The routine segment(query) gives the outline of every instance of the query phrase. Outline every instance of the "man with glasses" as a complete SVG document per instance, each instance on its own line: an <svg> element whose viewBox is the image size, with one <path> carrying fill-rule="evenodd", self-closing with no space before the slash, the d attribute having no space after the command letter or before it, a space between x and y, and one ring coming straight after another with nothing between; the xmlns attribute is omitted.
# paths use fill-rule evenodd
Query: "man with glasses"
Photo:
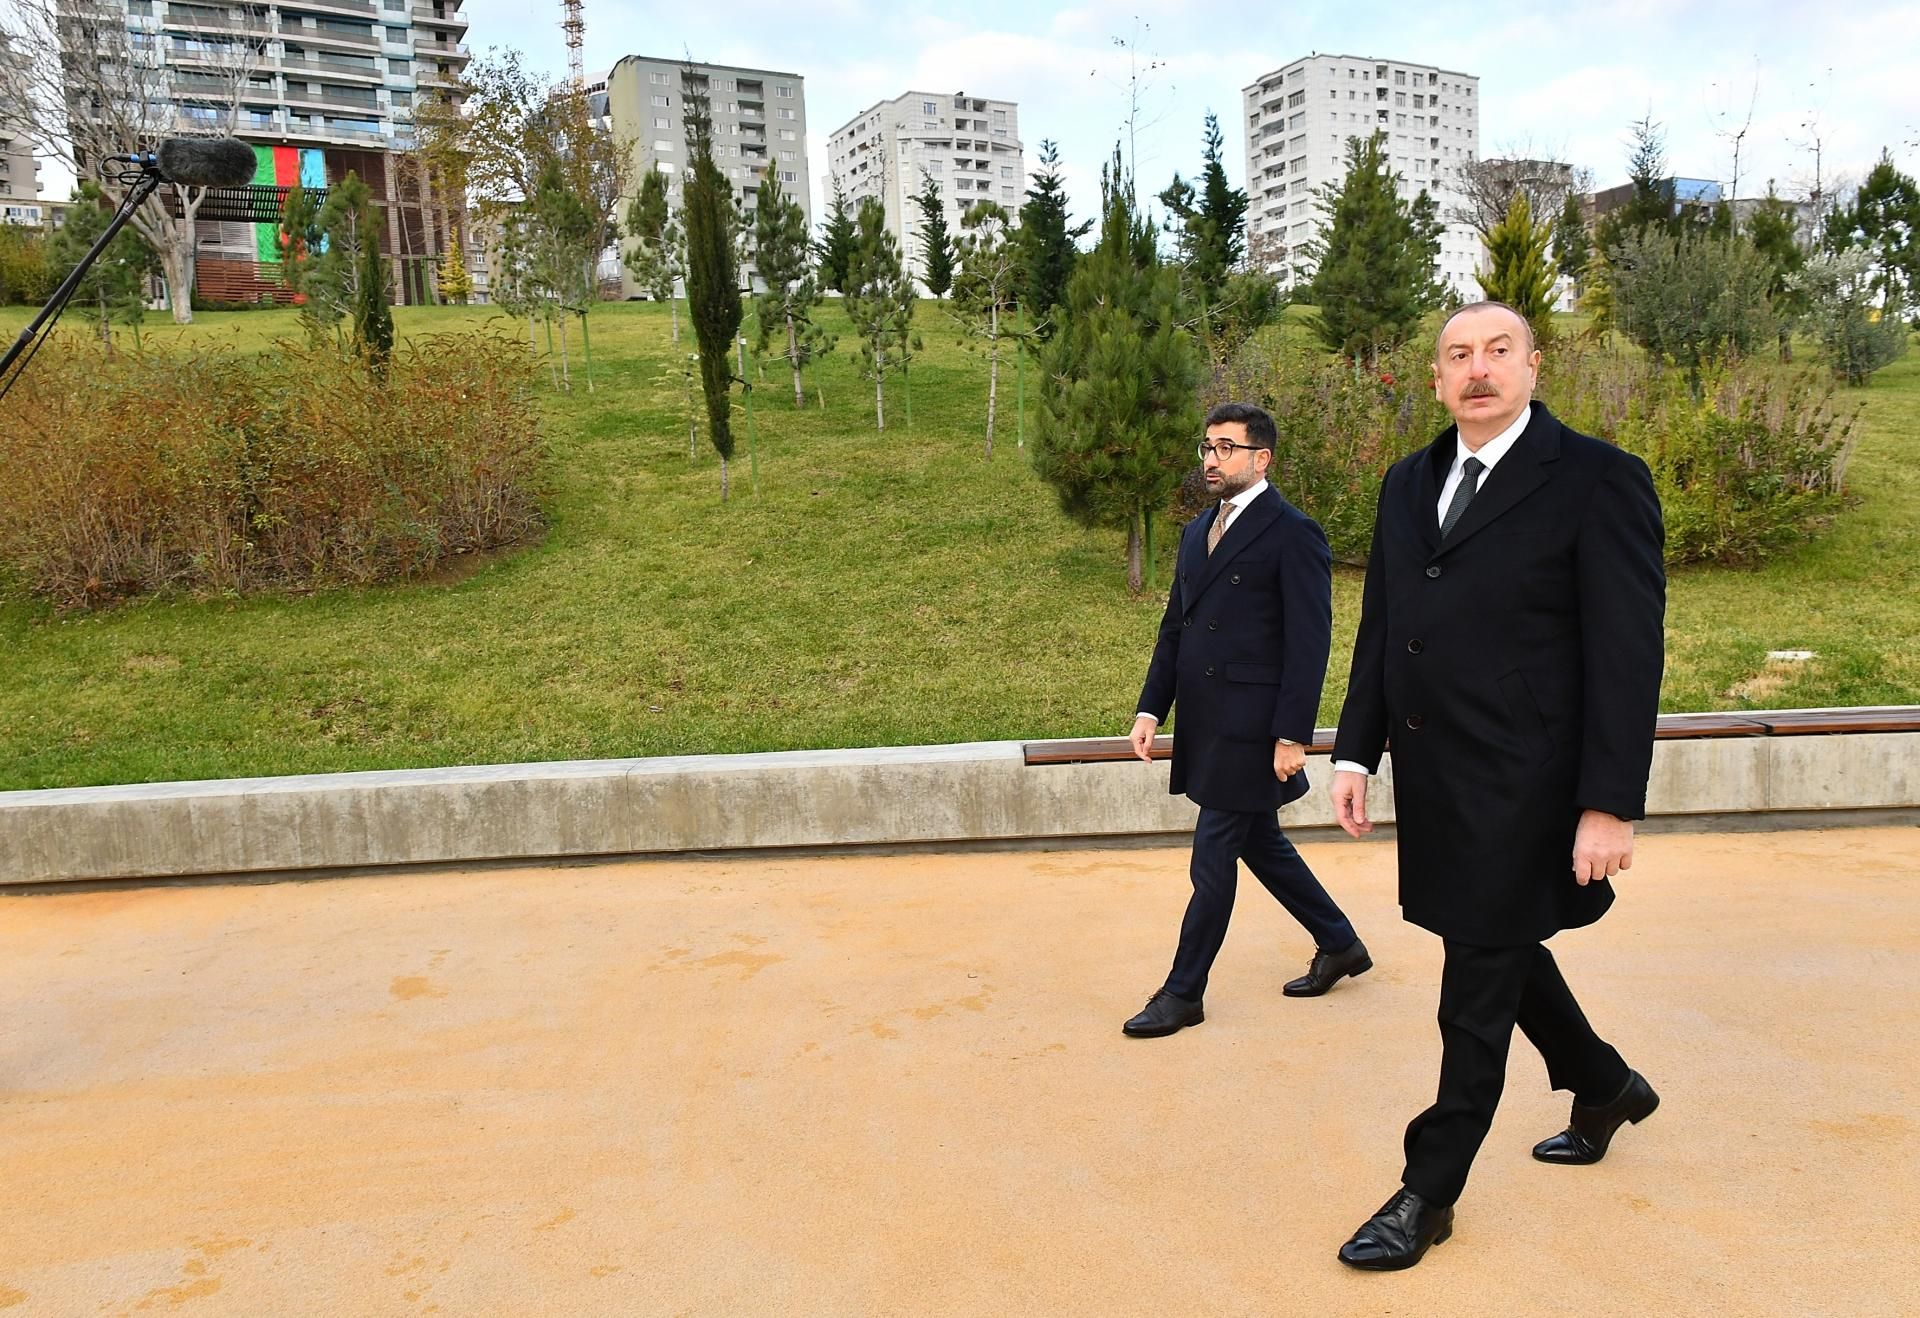
<svg viewBox="0 0 1920 1318"><path fill-rule="evenodd" d="M1227 402L1210 411L1200 449L1207 488L1220 502L1184 528L1172 587L1130 738L1135 754L1149 761L1156 729L1177 704L1170 789L1200 806L1189 867L1193 889L1169 977L1122 1030L1132 1037L1162 1037L1204 1020L1203 997L1210 968L1227 932L1241 860L1314 939L1316 949L1306 974L1284 985L1287 996L1319 996L1344 976L1363 974L1373 964L1353 927L1279 828L1276 810L1306 793L1305 746L1311 741L1329 654L1331 622L1331 556L1322 528L1282 498L1267 481L1277 435L1272 417L1257 405Z"/></svg>

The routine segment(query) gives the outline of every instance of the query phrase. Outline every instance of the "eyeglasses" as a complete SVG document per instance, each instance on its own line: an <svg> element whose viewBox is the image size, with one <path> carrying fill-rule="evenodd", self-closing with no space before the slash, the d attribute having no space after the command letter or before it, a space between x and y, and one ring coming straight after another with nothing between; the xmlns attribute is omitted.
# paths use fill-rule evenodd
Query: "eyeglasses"
<svg viewBox="0 0 1920 1318"><path fill-rule="evenodd" d="M1223 463L1231 460L1234 449L1256 450L1266 446L1261 445L1239 444L1228 441L1212 441L1202 440L1198 446L1198 455L1203 461L1210 453L1219 461Z"/></svg>

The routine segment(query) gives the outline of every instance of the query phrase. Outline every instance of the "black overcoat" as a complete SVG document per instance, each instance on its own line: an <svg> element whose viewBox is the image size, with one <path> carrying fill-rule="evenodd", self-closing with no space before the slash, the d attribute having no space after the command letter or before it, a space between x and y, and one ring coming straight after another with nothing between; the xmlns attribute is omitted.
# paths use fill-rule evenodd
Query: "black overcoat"
<svg viewBox="0 0 1920 1318"><path fill-rule="evenodd" d="M1325 676L1331 634L1331 556L1322 528L1268 487L1231 521L1211 557L1205 543L1219 506L1189 521L1181 538L1175 577L1137 710L1165 722L1170 708L1177 706L1170 789L1207 808L1236 811L1271 810L1296 799L1309 788L1304 771L1283 782L1272 771L1276 739L1310 743Z"/></svg>
<svg viewBox="0 0 1920 1318"><path fill-rule="evenodd" d="M1657 496L1645 463L1621 449L1566 428L1536 400L1524 432L1490 472L1453 533L1440 543L1437 499L1458 447L1456 427L1388 470L1381 491L1348 690L1333 756L1375 769L1391 743L1401 902L1406 919L1450 939L1477 946L1519 946L1598 919L1614 899L1604 879L1580 887L1572 877L1571 854L1578 814L1589 807L1631 820L1643 817L1663 663L1663 529Z"/></svg>

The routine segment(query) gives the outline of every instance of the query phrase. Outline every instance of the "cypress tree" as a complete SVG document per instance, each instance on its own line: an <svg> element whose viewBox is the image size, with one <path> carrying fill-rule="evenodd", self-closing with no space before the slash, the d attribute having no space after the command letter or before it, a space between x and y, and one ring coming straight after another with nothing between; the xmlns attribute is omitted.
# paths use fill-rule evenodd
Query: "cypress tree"
<svg viewBox="0 0 1920 1318"><path fill-rule="evenodd" d="M394 342L394 327L389 304L386 267L381 255L377 233L370 225L363 236L353 314L353 347L377 377L385 380Z"/></svg>
<svg viewBox="0 0 1920 1318"><path fill-rule="evenodd" d="M1040 166L1032 174L1016 232L1021 249L1022 272L1017 296L1035 320L1035 333L1042 338L1051 337L1054 327L1051 317L1055 307L1065 301L1067 284L1079 255L1076 242L1093 228L1092 218L1072 226L1064 181L1061 175L1057 145L1049 139L1040 142Z"/></svg>
<svg viewBox="0 0 1920 1318"><path fill-rule="evenodd" d="M728 463L734 448L730 420L733 344L743 318L734 237L736 222L731 190L713 156L712 125L704 79L689 64L682 72L682 92L691 170L685 186L683 209L686 231L688 300L699 353L699 367L711 441L720 459L722 500L729 494Z"/></svg>
<svg viewBox="0 0 1920 1318"><path fill-rule="evenodd" d="M953 286L955 245L946 217L939 185L930 174L923 174L923 188L913 199L922 216L921 238L924 249L922 261L922 281L931 295L937 299L944 297Z"/></svg>
<svg viewBox="0 0 1920 1318"><path fill-rule="evenodd" d="M1552 292L1556 275L1547 257L1550 233L1544 224L1535 225L1524 189L1515 189L1506 216L1487 236L1490 268L1478 278L1487 298L1507 303L1530 324L1536 341L1544 344L1552 335Z"/></svg>
<svg viewBox="0 0 1920 1318"><path fill-rule="evenodd" d="M834 192L828 215L822 226L822 236L817 245L819 276L822 286L845 294L848 290L853 254L856 241L854 220L848 211L844 191L836 175L834 182Z"/></svg>
<svg viewBox="0 0 1920 1318"><path fill-rule="evenodd" d="M1178 272L1161 264L1150 225L1140 217L1117 151L1103 175L1104 215L1099 245L1080 260L1070 280L1057 331L1041 353L1043 384L1032 455L1037 473L1053 487L1065 514L1083 526L1127 529L1127 586L1136 593L1143 587L1143 550L1153 511L1165 506L1194 462L1193 447L1202 429L1197 397L1204 362L1189 328L1194 309L1183 299Z"/></svg>

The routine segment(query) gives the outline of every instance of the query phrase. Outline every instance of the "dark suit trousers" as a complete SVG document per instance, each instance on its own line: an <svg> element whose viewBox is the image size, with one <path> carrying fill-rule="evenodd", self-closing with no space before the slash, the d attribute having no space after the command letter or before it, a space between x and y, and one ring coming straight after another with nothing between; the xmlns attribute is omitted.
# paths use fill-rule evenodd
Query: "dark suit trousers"
<svg viewBox="0 0 1920 1318"><path fill-rule="evenodd" d="M1452 1205L1462 1193L1473 1159L1490 1126L1503 1090L1511 1033L1516 1023L1543 1058L1552 1088L1572 1091L1577 1102L1604 1105L1624 1088L1630 1072L1617 1051L1594 1033L1545 946L1537 944L1503 948L1478 948L1448 940L1445 946L1438 1019L1443 1049L1437 1099L1406 1129L1404 1184L1432 1204Z"/></svg>
<svg viewBox="0 0 1920 1318"><path fill-rule="evenodd" d="M1345 951L1357 938L1352 926L1279 827L1276 811L1235 812L1202 807L1196 824L1190 866L1193 893L1183 921L1178 949L1165 988L1187 1000L1203 996L1211 966L1225 938L1236 894L1239 861L1244 859L1252 873L1313 937L1317 947L1333 952Z"/></svg>

